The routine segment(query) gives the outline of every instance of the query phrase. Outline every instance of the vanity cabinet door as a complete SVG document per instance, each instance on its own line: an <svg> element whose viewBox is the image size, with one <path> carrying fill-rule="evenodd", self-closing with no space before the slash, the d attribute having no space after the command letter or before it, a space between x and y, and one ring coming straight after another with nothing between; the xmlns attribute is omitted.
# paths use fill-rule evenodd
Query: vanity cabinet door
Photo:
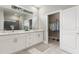
<svg viewBox="0 0 79 59"><path fill-rule="evenodd" d="M24 34L25 42L25 48L27 48L31 45L29 45L29 40L30 42L29 37L31 35L27 34Z"/></svg>
<svg viewBox="0 0 79 59"><path fill-rule="evenodd" d="M43 32L37 32L35 33L34 34L34 40L35 44L39 43L43 41Z"/></svg>
<svg viewBox="0 0 79 59"><path fill-rule="evenodd" d="M14 46L15 52L23 49L26 48L25 45L25 38L23 34L18 34L20 35L16 35L12 36L15 38L13 38L13 42L15 46L15 48Z"/></svg>
<svg viewBox="0 0 79 59"><path fill-rule="evenodd" d="M29 33L27 38L26 41L27 47L29 47L33 45L34 45L35 41L34 40L34 34L33 33Z"/></svg>
<svg viewBox="0 0 79 59"><path fill-rule="evenodd" d="M3 53L10 53L14 52L14 48L15 46L13 42L14 41L11 36L0 36L0 54Z"/></svg>
<svg viewBox="0 0 79 59"><path fill-rule="evenodd" d="M43 42L43 32L39 32L38 34L38 38L39 42Z"/></svg>
<svg viewBox="0 0 79 59"><path fill-rule="evenodd" d="M6 36L1 36L0 39L0 53L12 53L16 52L25 48L25 40L23 36L24 35L10 35Z"/></svg>
<svg viewBox="0 0 79 59"><path fill-rule="evenodd" d="M30 33L26 35L25 34L26 40L26 47L30 47L43 41L43 32L33 32L35 33Z"/></svg>
<svg viewBox="0 0 79 59"><path fill-rule="evenodd" d="M76 44L77 42L77 47L76 45L77 49L77 53L79 53L79 36L78 34L76 40L77 40Z"/></svg>

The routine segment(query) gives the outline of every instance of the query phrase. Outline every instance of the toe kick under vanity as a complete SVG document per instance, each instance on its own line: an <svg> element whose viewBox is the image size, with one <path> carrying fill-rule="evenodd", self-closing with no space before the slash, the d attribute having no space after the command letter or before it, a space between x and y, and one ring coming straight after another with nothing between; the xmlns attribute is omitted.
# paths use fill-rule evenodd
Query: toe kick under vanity
<svg viewBox="0 0 79 59"><path fill-rule="evenodd" d="M13 53L19 51L23 49L26 49L36 44L43 42L43 30L33 30L29 31L20 31L8 32L0 33L0 54L1 54L4 53L2 54L7 53Z"/></svg>

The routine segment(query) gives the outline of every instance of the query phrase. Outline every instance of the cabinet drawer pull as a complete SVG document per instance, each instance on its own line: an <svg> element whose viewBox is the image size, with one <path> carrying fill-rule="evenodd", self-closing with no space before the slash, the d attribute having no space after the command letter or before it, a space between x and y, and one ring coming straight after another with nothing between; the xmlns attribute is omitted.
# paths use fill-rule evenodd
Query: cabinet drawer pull
<svg viewBox="0 0 79 59"><path fill-rule="evenodd" d="M79 34L78 32L77 34Z"/></svg>

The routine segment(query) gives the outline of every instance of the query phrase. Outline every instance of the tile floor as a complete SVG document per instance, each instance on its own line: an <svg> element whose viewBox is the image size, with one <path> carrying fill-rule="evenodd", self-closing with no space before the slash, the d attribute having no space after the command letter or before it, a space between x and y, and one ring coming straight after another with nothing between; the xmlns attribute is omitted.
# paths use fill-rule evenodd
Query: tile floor
<svg viewBox="0 0 79 59"><path fill-rule="evenodd" d="M26 49L17 53L18 54L68 54L68 53L64 51L59 48L59 42L54 40L50 40L49 43L50 44L46 44L42 43L34 46L28 49Z"/></svg>

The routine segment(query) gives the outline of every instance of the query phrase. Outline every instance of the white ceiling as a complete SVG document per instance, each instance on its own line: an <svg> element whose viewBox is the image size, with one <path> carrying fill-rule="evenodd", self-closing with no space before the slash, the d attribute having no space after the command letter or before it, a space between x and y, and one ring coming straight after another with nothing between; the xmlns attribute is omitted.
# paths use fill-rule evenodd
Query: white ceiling
<svg viewBox="0 0 79 59"><path fill-rule="evenodd" d="M73 6L77 6L75 5L43 5L40 10L40 12L45 13L45 14L51 12L58 10L62 10L73 7Z"/></svg>
<svg viewBox="0 0 79 59"><path fill-rule="evenodd" d="M55 8L53 9L58 8L64 9L69 8L73 6L77 6L75 5L20 5L25 8L28 6L31 7L44 8Z"/></svg>
<svg viewBox="0 0 79 59"><path fill-rule="evenodd" d="M66 9L77 5L45 5L41 8L48 9L56 10L61 9L63 9L61 10Z"/></svg>
<svg viewBox="0 0 79 59"><path fill-rule="evenodd" d="M44 9L46 11L50 10L51 8L53 12L53 10L64 9L69 8L74 6L76 5L19 5L27 9L29 8L30 9L33 7L38 7ZM8 9L4 9L4 12L7 14L14 14L17 13L13 11Z"/></svg>

